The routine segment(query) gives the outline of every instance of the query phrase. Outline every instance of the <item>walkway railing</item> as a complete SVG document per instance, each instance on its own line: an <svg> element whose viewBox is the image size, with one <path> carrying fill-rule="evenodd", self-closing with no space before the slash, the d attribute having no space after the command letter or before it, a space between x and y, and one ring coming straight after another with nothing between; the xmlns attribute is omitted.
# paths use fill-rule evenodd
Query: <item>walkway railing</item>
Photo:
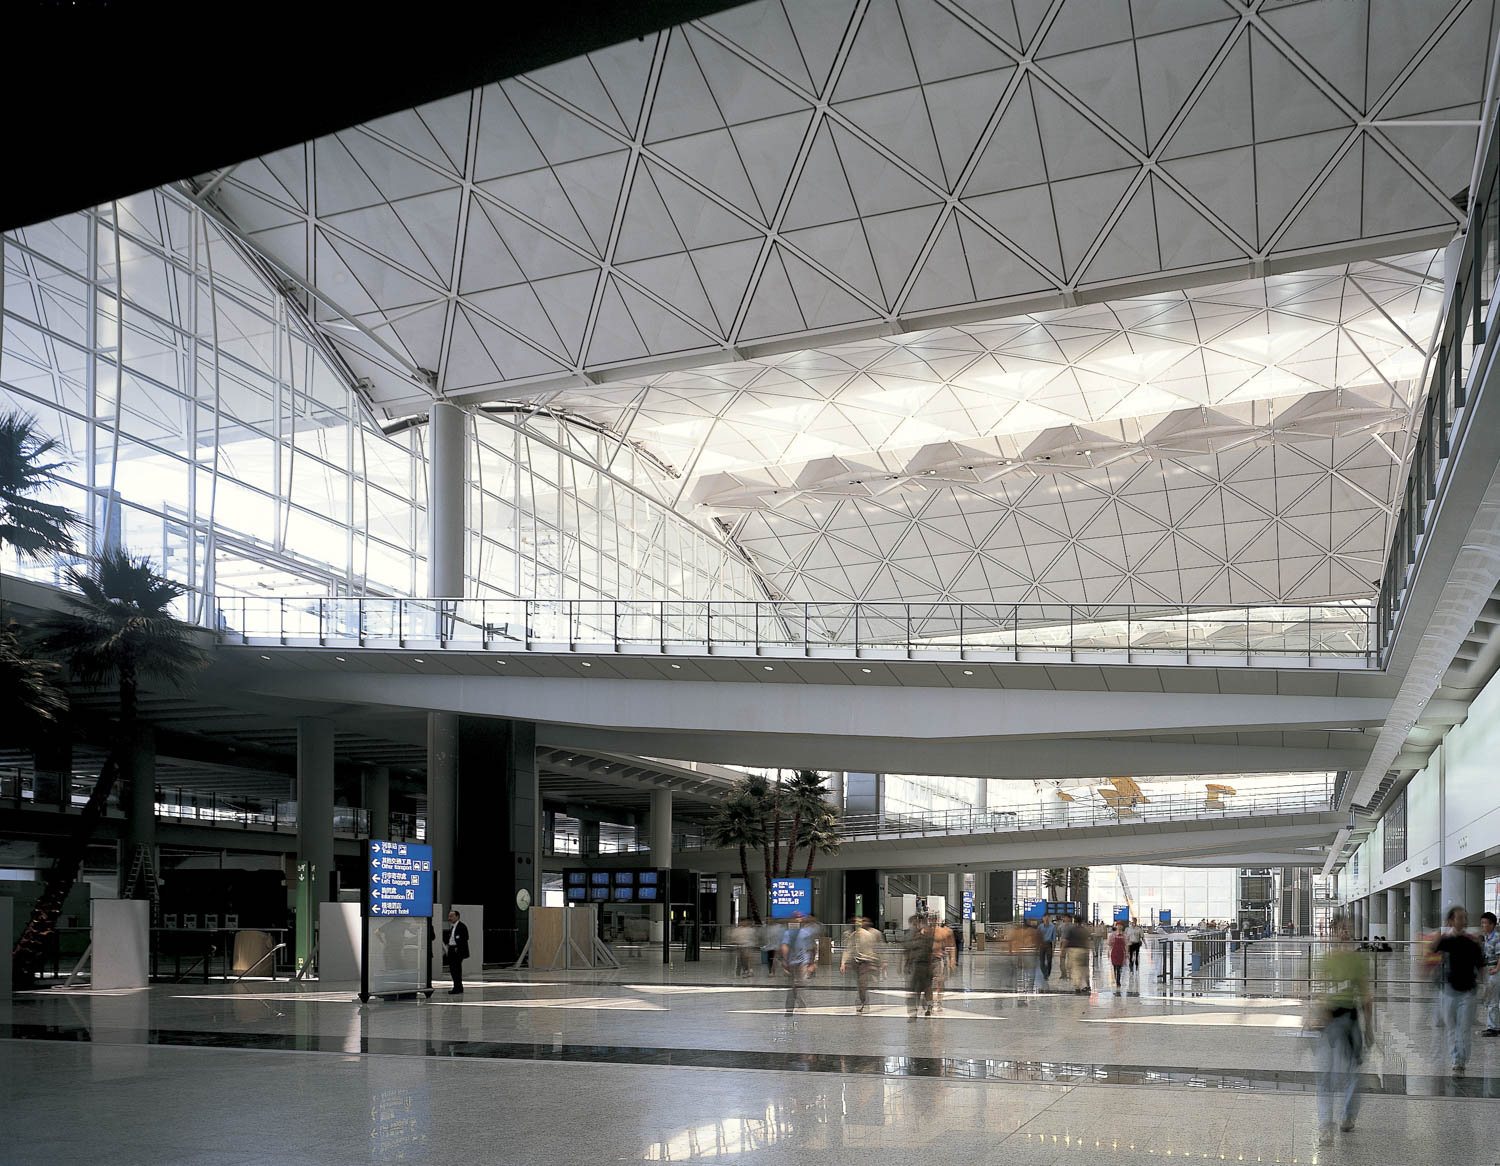
<svg viewBox="0 0 1500 1166"><path fill-rule="evenodd" d="M1377 644L1380 660L1385 659L1427 527L1428 508L1446 487L1451 453L1468 418L1479 384L1469 384L1474 367L1484 368L1495 339L1490 323L1496 283L1500 270L1500 131L1500 122L1489 126L1490 132L1468 206L1470 221L1456 267L1454 281L1430 363L1427 393L1404 486L1397 496L1399 507L1377 601Z"/></svg>
<svg viewBox="0 0 1500 1166"><path fill-rule="evenodd" d="M937 811L917 814L844 814L840 820L840 839L845 842L911 837L944 837L1127 824L1136 825L1188 821L1209 821L1306 813L1327 813L1334 809L1329 788L1322 785L1297 791L1227 796L1216 800L1205 794L1153 795L1111 805L1102 799L1080 795L1071 803L1010 809ZM703 837L686 836L673 842L680 849L714 849Z"/></svg>
<svg viewBox="0 0 1500 1166"><path fill-rule="evenodd" d="M1369 667L1373 662L1375 608L1357 601L1301 605L1199 606L912 603L810 603L776 602L244 597L217 598L219 642L284 646L411 647L518 653L690 654L833 658L1151 662Z"/></svg>

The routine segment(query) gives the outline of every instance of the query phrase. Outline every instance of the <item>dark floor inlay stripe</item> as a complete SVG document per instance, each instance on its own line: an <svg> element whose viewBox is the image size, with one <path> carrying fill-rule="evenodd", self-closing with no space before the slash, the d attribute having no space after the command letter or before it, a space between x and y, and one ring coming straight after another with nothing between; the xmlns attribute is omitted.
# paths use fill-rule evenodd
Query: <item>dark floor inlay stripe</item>
<svg viewBox="0 0 1500 1166"><path fill-rule="evenodd" d="M563 1045L471 1040L365 1037L353 1048L347 1037L314 1033L295 1034L153 1029L141 1033L138 1043L174 1047L202 1047L238 1050L345 1053L680 1067L807 1072L1071 1085L1171 1086L1240 1091L1310 1092L1316 1089L1316 1072L1301 1070L1220 1070L1097 1063L944 1057L589 1045ZM1473 1076L1460 1079L1443 1076L1386 1073L1360 1075L1363 1093L1383 1095L1500 1098L1500 1077ZM78 1025L0 1024L0 1038L88 1043L93 1039L89 1029Z"/></svg>

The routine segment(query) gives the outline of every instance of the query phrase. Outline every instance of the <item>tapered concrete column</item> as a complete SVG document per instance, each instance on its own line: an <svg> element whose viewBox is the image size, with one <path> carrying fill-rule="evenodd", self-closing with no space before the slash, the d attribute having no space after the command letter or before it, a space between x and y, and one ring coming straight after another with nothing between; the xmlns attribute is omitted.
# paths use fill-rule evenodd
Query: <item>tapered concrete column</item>
<svg viewBox="0 0 1500 1166"><path fill-rule="evenodd" d="M827 799L832 806L839 812L843 811L845 800L845 774L840 771L829 774L830 781Z"/></svg>
<svg viewBox="0 0 1500 1166"><path fill-rule="evenodd" d="M365 777L365 803L370 819L370 835L372 839L386 840L390 838L390 772L387 766L375 766L367 771Z"/></svg>
<svg viewBox="0 0 1500 1166"><path fill-rule="evenodd" d="M1391 888L1385 892L1385 928L1382 934L1391 941L1405 938L1404 929L1402 893L1399 889Z"/></svg>
<svg viewBox="0 0 1500 1166"><path fill-rule="evenodd" d="M334 726L330 719L318 717L300 717L297 723L297 783L298 861L311 864L313 871L313 901L318 902L336 902L333 821L334 789Z"/></svg>
<svg viewBox="0 0 1500 1166"><path fill-rule="evenodd" d="M457 901L452 895L455 877L457 772L458 752L458 716L448 713L428 713L428 751L426 833L425 842L433 848L433 865L437 878L437 901L445 905Z"/></svg>
<svg viewBox="0 0 1500 1166"><path fill-rule="evenodd" d="M159 877L156 848L155 790L156 786L156 757L153 728L149 725L137 725L127 760L127 791L129 810L125 847L121 856L120 887L122 895L139 848L144 847L152 867ZM133 889L132 898L150 898L149 884L143 878Z"/></svg>
<svg viewBox="0 0 1500 1166"><path fill-rule="evenodd" d="M1430 890L1429 880L1415 879L1408 884L1410 903L1410 938L1414 940L1432 928L1434 922L1428 918Z"/></svg>
<svg viewBox="0 0 1500 1166"><path fill-rule="evenodd" d="M600 825L599 821L580 820L579 828L580 832L580 857L596 857L600 851Z"/></svg>
<svg viewBox="0 0 1500 1166"><path fill-rule="evenodd" d="M1484 866L1464 866L1464 902L1469 914L1471 927L1478 928L1480 916L1484 910Z"/></svg>
<svg viewBox="0 0 1500 1166"><path fill-rule="evenodd" d="M1469 907L1466 901L1467 887L1465 868L1458 866L1445 866L1441 868L1439 912L1438 926L1442 926L1446 919L1448 911L1454 906Z"/></svg>
<svg viewBox="0 0 1500 1166"><path fill-rule="evenodd" d="M826 924L846 923L848 917L845 905L845 882L843 869L831 869L822 872L822 885L823 901L819 904L817 913L819 918Z"/></svg>
<svg viewBox="0 0 1500 1166"><path fill-rule="evenodd" d="M428 574L429 596L459 599L464 594L464 483L466 475L466 417L462 408L447 402L437 402L429 410L428 457Z"/></svg>
<svg viewBox="0 0 1500 1166"><path fill-rule="evenodd" d="M1377 892L1372 894L1370 900L1372 912L1371 926L1376 934L1388 934L1381 929L1389 926L1388 900L1386 895Z"/></svg>
<svg viewBox="0 0 1500 1166"><path fill-rule="evenodd" d="M672 793L664 788L651 790L649 818L651 866L661 869L669 869L672 865L671 841ZM664 918L663 908L658 906L651 908L651 917L655 922ZM664 895L668 892L663 888Z"/></svg>

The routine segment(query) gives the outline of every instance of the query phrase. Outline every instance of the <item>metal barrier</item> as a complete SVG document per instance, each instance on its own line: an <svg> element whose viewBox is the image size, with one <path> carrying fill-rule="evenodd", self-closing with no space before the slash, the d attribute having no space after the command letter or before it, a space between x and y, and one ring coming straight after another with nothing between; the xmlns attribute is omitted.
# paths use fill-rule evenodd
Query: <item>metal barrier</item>
<svg viewBox="0 0 1500 1166"><path fill-rule="evenodd" d="M1282 666L1371 667L1373 659L1375 607L1351 600L1318 604L1217 606L918 603L797 603L793 602L218 596L220 643L362 647L421 646L507 653L662 653L799 657L1016 661L1074 659Z"/></svg>

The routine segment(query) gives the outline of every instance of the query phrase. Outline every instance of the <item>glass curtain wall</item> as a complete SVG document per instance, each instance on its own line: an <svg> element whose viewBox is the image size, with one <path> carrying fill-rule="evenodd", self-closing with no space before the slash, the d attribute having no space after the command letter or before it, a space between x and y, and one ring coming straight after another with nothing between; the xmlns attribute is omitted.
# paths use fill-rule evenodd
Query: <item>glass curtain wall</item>
<svg viewBox="0 0 1500 1166"><path fill-rule="evenodd" d="M158 189L4 235L0 410L30 413L69 459L49 498L91 519L77 550L87 559L114 545L151 557L166 574L190 587L181 615L209 622L213 596L421 595L426 586L426 426L394 426L388 436L364 405L346 368L319 341L264 268L178 191ZM469 594L477 597L694 600L763 598L749 562L715 531L698 527L671 510L671 473L611 436L540 414L474 415L470 422L467 513ZM5 564L55 582L63 565Z"/></svg>

